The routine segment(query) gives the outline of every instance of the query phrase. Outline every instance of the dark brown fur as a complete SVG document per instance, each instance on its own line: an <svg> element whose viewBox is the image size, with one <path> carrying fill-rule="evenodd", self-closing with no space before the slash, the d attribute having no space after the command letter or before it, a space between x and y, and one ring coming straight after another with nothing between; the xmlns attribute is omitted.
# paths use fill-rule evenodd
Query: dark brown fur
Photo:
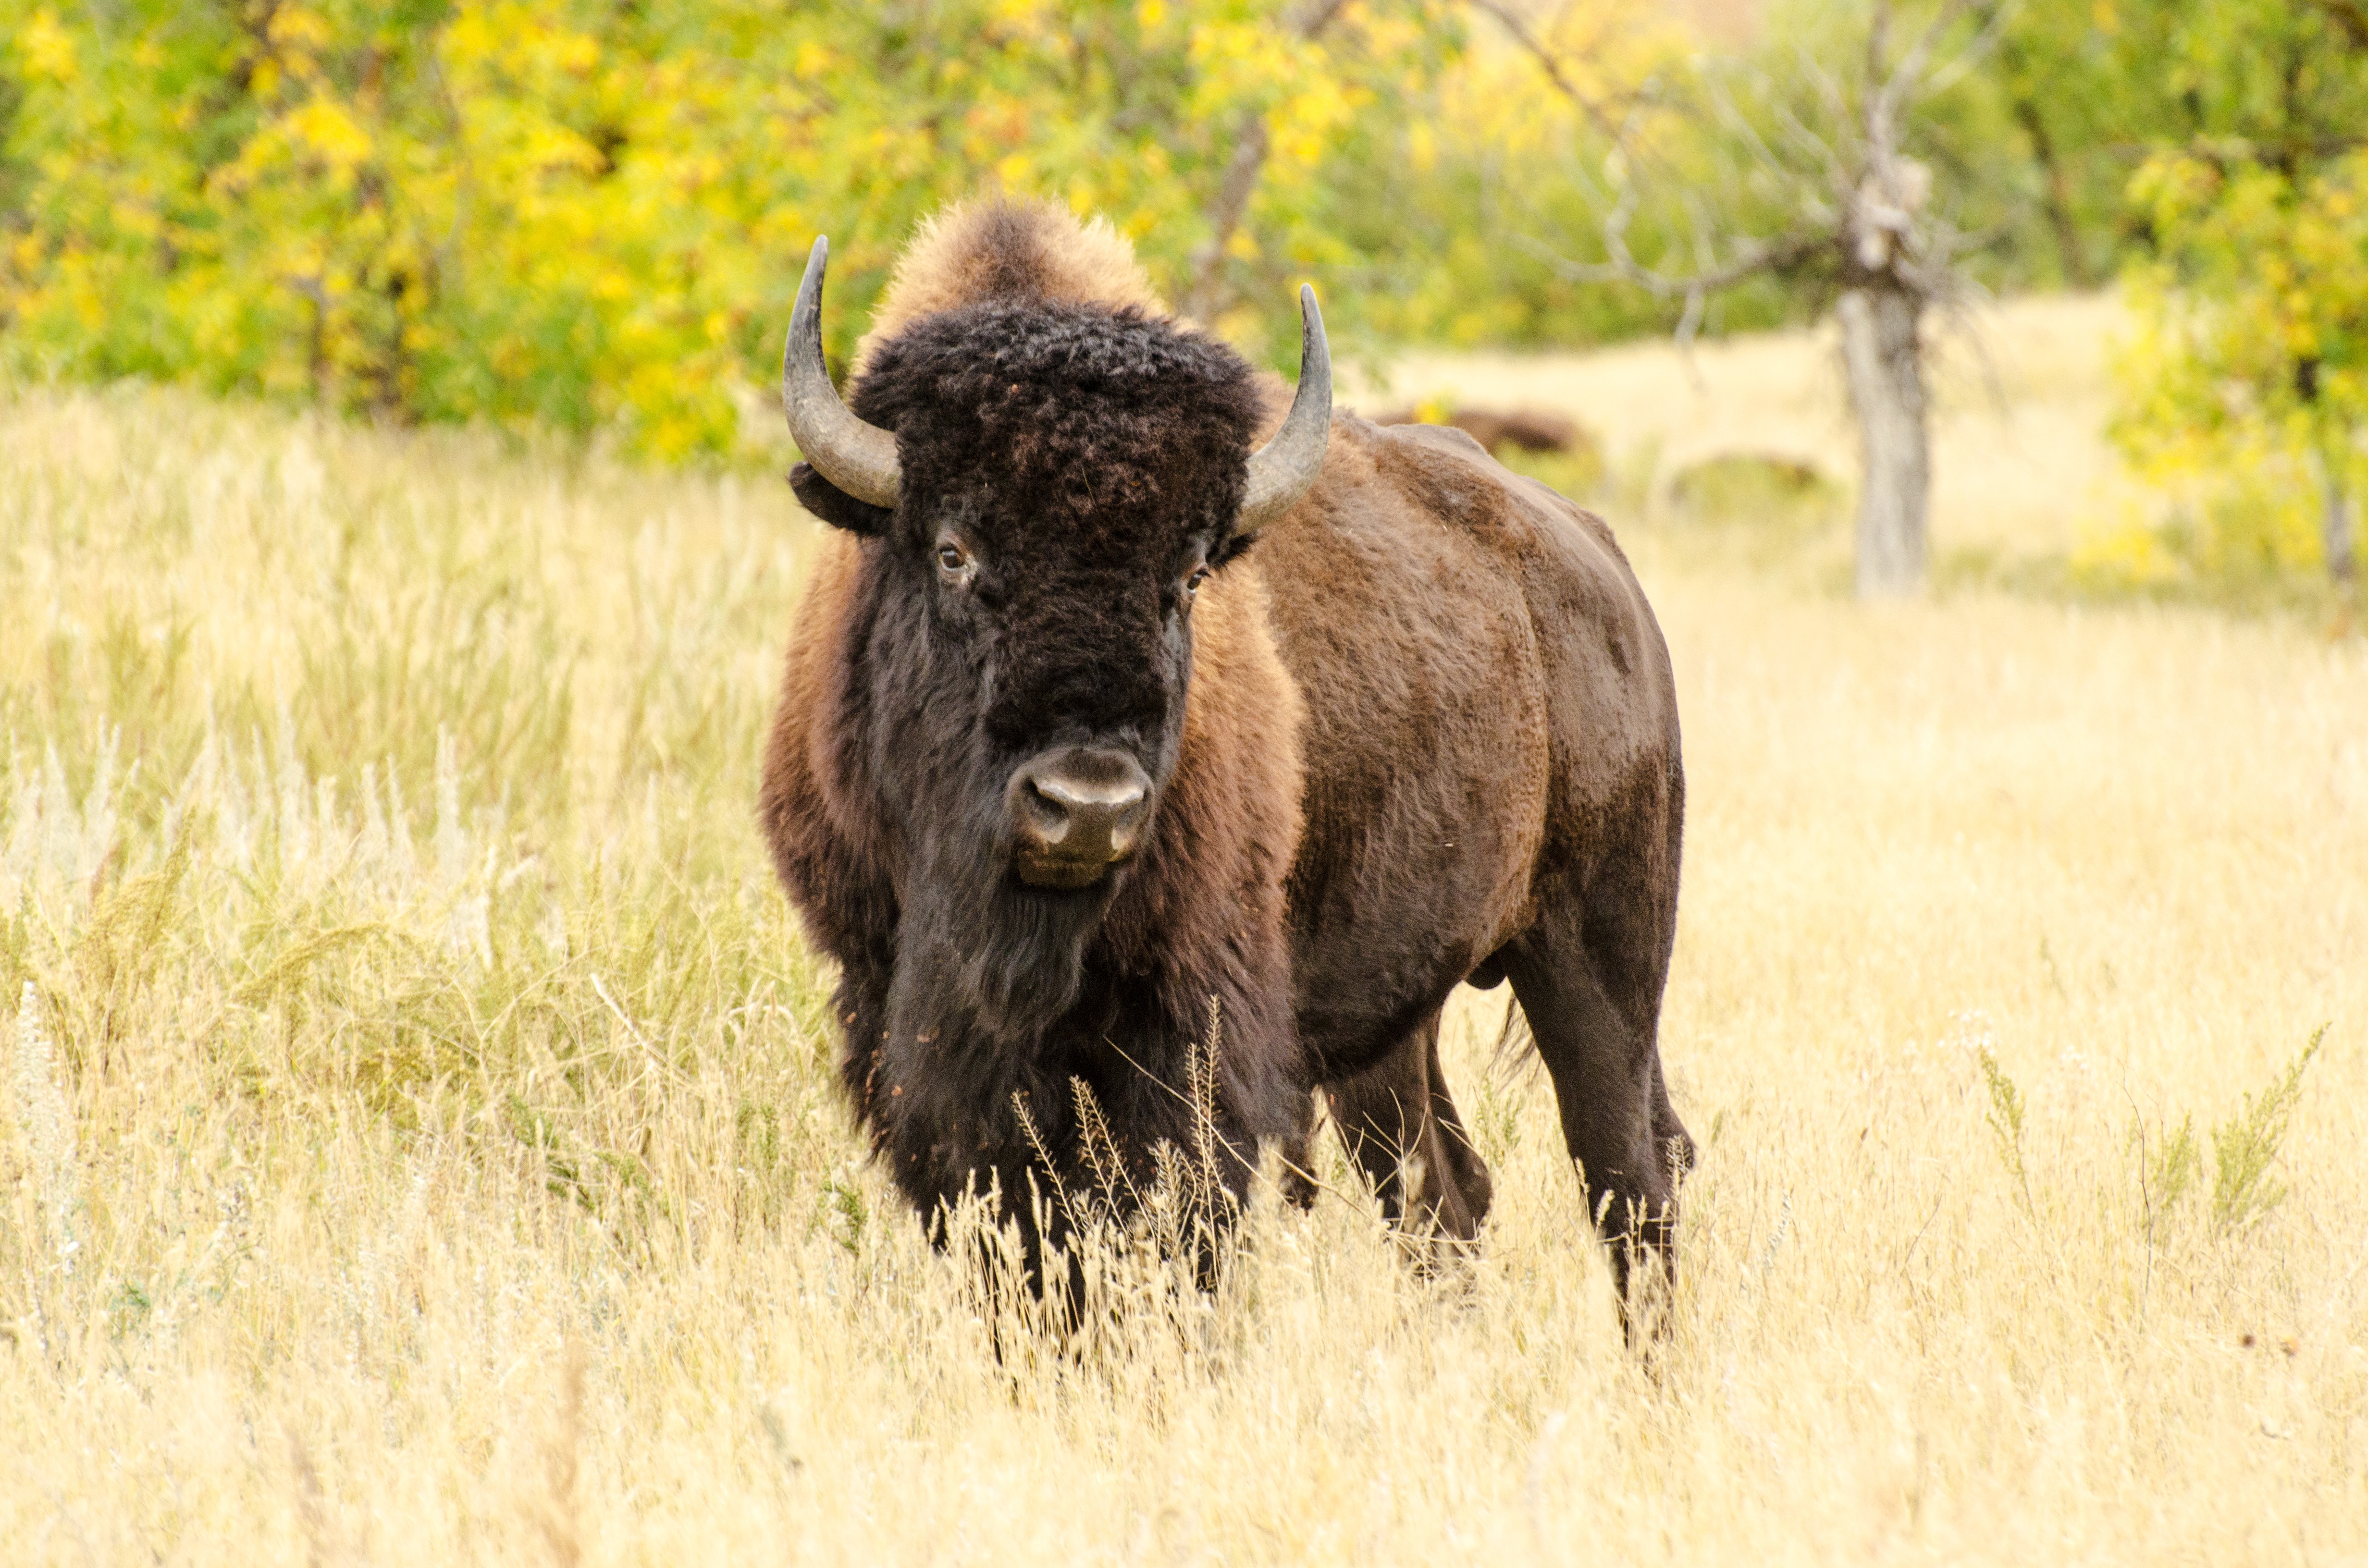
<svg viewBox="0 0 2368 1568"><path fill-rule="evenodd" d="M1280 423L1283 391L1269 378L1240 405L1222 350L1137 301L1030 302L1027 278L1076 233L1064 213L993 208L955 214L930 236L950 269L993 281L996 301L919 315L869 349L856 412L897 430L906 484L894 517L852 502L802 468L800 495L838 525L800 615L765 770L762 817L780 870L816 943L841 963L846 1083L876 1148L923 1212L994 1182L1011 1194L1042 1175L1013 1099L1026 1106L1064 1179L1078 1168L1073 1078L1092 1089L1133 1163L1190 1135L1182 1074L1212 996L1224 1021L1218 1120L1238 1193L1258 1142L1303 1152L1312 1089L1325 1092L1352 1153L1402 1218L1455 1239L1473 1236L1488 1208L1489 1182L1438 1072L1439 1012L1456 983L1513 982L1558 1096L1565 1137L1607 1237L1668 1251L1677 1172L1691 1148L1663 1089L1656 1028L1674 928L1682 786L1669 661L1651 612L1607 528L1553 492L1507 472L1459 432L1337 418L1323 478L1247 551L1228 533L1250 444ZM1011 756L1047 735L1124 734L1157 782L1148 846L1096 893L1043 904L995 880L990 834L962 850L965 804ZM935 517L980 516L994 555L1019 573L992 605L940 598L915 561ZM1179 551L1202 548L1223 567L1183 611L1167 599ZM1108 408L1061 376L1112 354ZM976 366L1034 365L1025 385Z"/></svg>

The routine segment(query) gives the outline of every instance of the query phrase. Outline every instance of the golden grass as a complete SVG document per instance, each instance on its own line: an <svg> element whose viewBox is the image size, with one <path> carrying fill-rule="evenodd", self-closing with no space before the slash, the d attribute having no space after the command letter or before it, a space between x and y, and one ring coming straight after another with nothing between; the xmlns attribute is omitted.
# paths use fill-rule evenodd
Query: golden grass
<svg viewBox="0 0 2368 1568"><path fill-rule="evenodd" d="M0 405L0 1000L20 997L0 1131L0 1554L12 1562L2362 1562L2368 1545L2368 655L2292 627L2166 608L2077 609L1975 594L1868 611L1630 533L1679 669L1692 791L1683 924L1664 1039L1677 1101L1699 1137L1673 1343L1656 1374L1624 1352L1540 1076L1490 1069L1497 996L1460 1007L1451 1072L1498 1176L1485 1256L1446 1285L1410 1278L1364 1205L1255 1212L1248 1253L1216 1301L1140 1314L1093 1358L998 1368L962 1273L936 1259L863 1162L830 1084L826 1013L752 827L755 758L807 530L777 484L643 475L452 438L313 426L152 393L34 393ZM2237 1158L2245 1121L2320 1024L2333 1024L2267 1165Z"/></svg>

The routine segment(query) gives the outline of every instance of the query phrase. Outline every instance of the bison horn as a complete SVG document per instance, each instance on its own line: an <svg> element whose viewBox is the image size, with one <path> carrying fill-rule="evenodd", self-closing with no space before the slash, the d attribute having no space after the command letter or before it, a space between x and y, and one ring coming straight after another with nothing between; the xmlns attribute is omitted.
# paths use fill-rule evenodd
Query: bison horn
<svg viewBox="0 0 2368 1568"><path fill-rule="evenodd" d="M820 302L827 259L827 238L817 237L801 282L785 347L782 396L790 434L806 462L845 494L875 506L894 508L900 490L901 467L893 433L863 421L847 408L830 381L824 357L820 322Z"/></svg>
<svg viewBox="0 0 2368 1568"><path fill-rule="evenodd" d="M1327 341L1313 289L1304 284L1301 292L1303 328L1301 372L1296 393L1285 422L1269 443L1252 457L1248 464L1245 499L1235 529L1236 539L1250 538L1294 506L1320 475L1327 449L1331 418L1332 389Z"/></svg>

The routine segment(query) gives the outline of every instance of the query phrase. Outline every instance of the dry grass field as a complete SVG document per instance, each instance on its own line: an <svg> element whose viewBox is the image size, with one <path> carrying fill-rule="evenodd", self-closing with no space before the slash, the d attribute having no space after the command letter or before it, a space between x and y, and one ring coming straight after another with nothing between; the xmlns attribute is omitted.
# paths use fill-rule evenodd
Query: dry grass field
<svg viewBox="0 0 2368 1568"><path fill-rule="evenodd" d="M2032 602L1976 590L1867 610L1646 512L1623 527L1676 655L1692 790L1682 926L1663 1040L1677 1102L1699 1138L1672 1340L1653 1364L1625 1352L1542 1076L1494 1062L1501 992L1461 1007L1450 1070L1498 1177L1484 1254L1430 1282L1404 1268L1368 1205L1332 1196L1304 1216L1266 1202L1219 1297L1152 1301L1087 1356L996 1355L967 1274L935 1258L871 1171L832 1091L824 992L755 837L756 751L811 528L777 483L639 473L453 437L376 434L132 391L0 402L0 979L15 1012L0 1094L0 1556L14 1563L676 1562L2368 1562L2368 650L2299 621ZM2103 472L2093 431L2022 404L1982 474L1943 437L1941 528L2039 539L2038 499ZM1622 449L1668 352L1608 356L1578 407Z"/></svg>

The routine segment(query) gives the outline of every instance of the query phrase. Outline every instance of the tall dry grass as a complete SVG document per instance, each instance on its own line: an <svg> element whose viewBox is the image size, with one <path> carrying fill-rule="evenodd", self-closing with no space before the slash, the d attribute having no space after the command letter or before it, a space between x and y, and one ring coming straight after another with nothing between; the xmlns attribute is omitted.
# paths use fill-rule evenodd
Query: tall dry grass
<svg viewBox="0 0 2368 1568"><path fill-rule="evenodd" d="M0 1554L12 1562L1529 1561L2347 1562L2368 1544L2368 655L2293 627L2159 608L2086 610L1980 596L1870 611L1630 532L1679 668L1692 795L1682 928L1664 1038L1676 1098L1700 1140L1671 1346L1656 1369L1625 1353L1541 1077L1492 1067L1498 996L1459 1005L1450 1072L1498 1179L1485 1255L1443 1280L1417 1279L1361 1203L1254 1210L1246 1255L1213 1300L1170 1297L1077 1358L994 1352L978 1300L869 1172L832 1090L824 996L753 832L755 756L808 531L778 485L620 472L591 460L291 423L164 395L27 393L0 407L0 998L19 999L0 1131Z"/></svg>

